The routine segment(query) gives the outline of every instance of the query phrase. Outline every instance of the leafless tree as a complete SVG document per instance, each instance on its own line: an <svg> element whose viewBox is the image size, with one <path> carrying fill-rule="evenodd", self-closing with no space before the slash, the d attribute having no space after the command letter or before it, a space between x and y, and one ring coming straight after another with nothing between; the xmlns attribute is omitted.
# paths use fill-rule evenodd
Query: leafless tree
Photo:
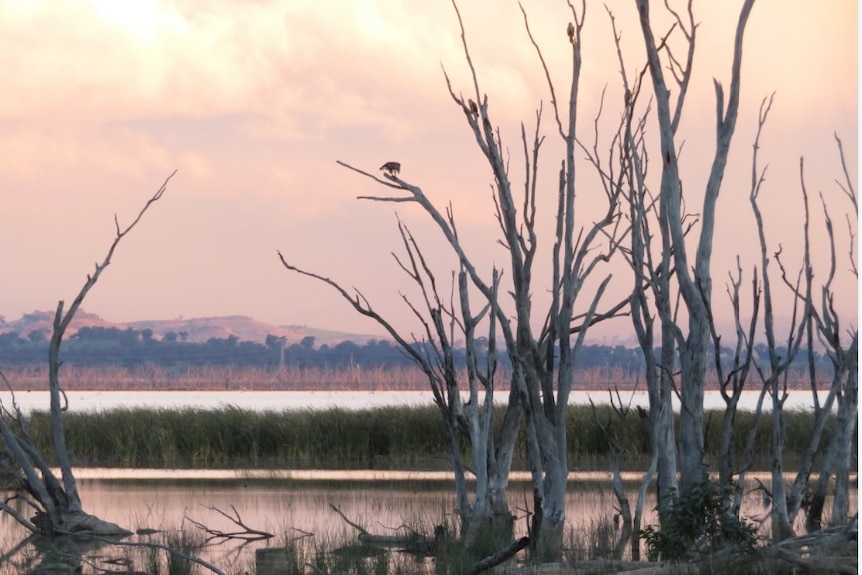
<svg viewBox="0 0 862 575"><path fill-rule="evenodd" d="M830 266L825 280L822 285L819 305L815 307L811 316L815 322L819 339L824 342L833 367L833 376L828 399L834 393L838 402L837 417L830 434L830 441L821 469L817 485L812 495L807 517L810 530L821 526L821 515L830 475L834 475L835 483L832 514L832 523L843 524L849 519L849 472L853 466L851 449L858 411L858 326L850 326L842 331L835 305L835 294L832 283L837 272L835 233L826 200L821 196L824 219L829 241L830 253ZM849 272L858 280L856 245L856 234L854 222L858 222L858 207L855 188L847 169L842 142L835 134L845 182L836 181L852 207L852 218L846 217L849 240ZM809 357L813 356L812 350L813 342L809 341ZM814 392L815 408L821 408ZM806 249L806 260L810 261L810 251ZM812 380L812 386L816 391L816 381Z"/></svg>
<svg viewBox="0 0 862 575"><path fill-rule="evenodd" d="M11 499L0 502L0 510L9 514L18 522L33 533L50 536L72 534L86 534L107 536L128 535L128 531L112 523L102 520L83 511L65 437L63 415L69 406L60 382L60 349L64 334L88 293L96 284L102 273L111 262L115 251L121 242L137 225L151 206L161 199L173 174L173 172L146 203L129 225L123 228L115 216L115 237L104 258L87 277L82 288L66 310L62 299L57 306L49 348L49 371L50 409L53 450L62 477L57 478L49 465L48 459L35 446L28 432L27 419L12 398L12 405L0 404L0 431L8 457L1 462L5 471L17 478L21 490L13 498L19 498L36 513L31 519L17 511Z"/></svg>
<svg viewBox="0 0 862 575"><path fill-rule="evenodd" d="M725 408L723 415L717 456L718 480L721 485L729 486L732 482L736 484L732 500L728 499L724 503L738 517L744 493L745 475L753 463L752 457L757 431L757 422L761 415L767 388L763 384L755 407L754 420L746 435L741 457L737 460L734 456L736 449L734 438L739 402L753 366L755 333L758 323L760 299L762 295L757 267L753 271L751 300L753 309L747 328L743 325L741 310L741 288L744 277L738 256L736 276L729 272L730 284L727 289L733 313L736 339L730 364L724 366L721 337L717 332L714 320L710 322L714 346L715 370ZM726 489L721 492L725 496L730 495L730 489Z"/></svg>
<svg viewBox="0 0 862 575"><path fill-rule="evenodd" d="M711 259L717 201L738 114L743 35L754 0L747 0L742 6L734 40L730 87L726 108L723 84L714 81L716 97L716 149L699 216L687 212L680 175L679 156L682 146L678 131L692 75L698 28L690 0L680 12L664 1L672 25L659 36L653 27L648 0L637 0L636 5L646 53L646 64L633 75L628 74L621 47L621 33L609 9L624 93L623 112L612 150L618 151L604 166L599 160L598 146L585 150L604 181L615 181L613 166L618 166L617 177L627 204L626 216L631 226L630 243L623 252L634 273L630 307L632 321L646 365L646 383L650 405L647 418L651 447L657 459L657 492L659 519L667 517L680 488L684 491L706 478L703 431L703 395L714 326L712 318L712 278ZM658 125L659 153L651 156L644 129L653 114ZM649 160L657 157L660 176L658 193L650 189L648 174ZM672 401L676 392L681 401L678 455ZM690 231L699 231L693 265L686 240ZM733 370L728 375L740 385L742 372ZM673 40L681 42L683 54L672 48ZM726 415L733 421L733 409ZM734 394L724 396L730 401Z"/></svg>
<svg viewBox="0 0 862 575"><path fill-rule="evenodd" d="M777 502L780 509L772 514L774 522L777 515L786 532L798 512L807 506L807 527L813 530L821 527L823 506L831 477L835 478L832 521L840 525L849 519L849 470L851 466L851 448L858 410L858 326L841 327L835 304L835 291L833 283L838 272L835 231L825 197L820 196L830 255L828 269L821 284L814 286L814 273L810 242L810 205L804 174L804 161L800 158L800 181L805 213L803 265L804 288L790 282L780 251L775 256L781 271L782 281L792 290L808 312L806 317L809 378L812 396L814 427L795 478L784 498ZM836 140L845 182L838 181L838 185L851 204L854 218L847 217L849 244L849 273L858 278L855 248L856 231L853 223L859 219L855 188L847 170L842 143L836 134ZM826 396L822 401L818 395L818 383L813 364L815 339L823 344L832 364L832 380ZM825 455L822 461L818 482L812 492L809 482L817 454L836 401L838 405ZM815 300L815 291L819 291L819 298Z"/></svg>
<svg viewBox="0 0 862 575"><path fill-rule="evenodd" d="M644 509L648 488L655 475L658 457L657 452L653 449L648 470L641 479L634 507L634 514L622 480L622 460L628 440L626 421L631 412L631 399L625 404L617 388L609 392L609 399L611 410L606 421L600 421L596 406L591 402L594 422L602 432L611 449L612 488L619 507L613 518L614 528L619 527L619 535L614 551L614 559L622 559L627 545L630 541L630 555L632 561L640 561L640 531L642 526ZM645 425L650 426L649 418L640 413Z"/></svg>
<svg viewBox="0 0 862 575"><path fill-rule="evenodd" d="M680 450L679 454L680 486L682 492L705 479L703 421L703 398L710 341L709 316L712 299L712 257L716 207L738 115L744 31L755 0L745 0L741 8L733 45L731 79L726 104L724 88L718 80L714 81L716 100L716 147L700 213L700 232L692 265L685 239L686 227L683 206L683 193L679 168L679 144L677 134L691 77L697 29L692 10L692 0L688 1L684 15L664 3L674 23L669 34L678 30L683 36L687 48L682 58L677 58L666 42L667 35L657 39L651 23L649 0L636 0L646 52L648 73L656 108L660 142L661 181L659 195L659 227L664 254L670 253L673 266L673 276L686 311L688 325L686 331L677 325L673 330L680 363ZM673 99L666 74L669 70L674 85Z"/></svg>
<svg viewBox="0 0 862 575"><path fill-rule="evenodd" d="M777 348L772 284L770 280L768 246L765 234L763 217L758 201L766 170L758 173L756 162L760 133L772 104L772 97L761 104L753 165L750 202L756 221L760 249L763 308L763 330L766 340L768 366L761 366L760 361L753 364L771 399L772 434L771 439L772 461L772 527L774 539L780 540L792 535L792 524L789 520L783 476L784 421L783 416L783 407L787 397L787 380L788 370L799 350L805 331L810 295L802 297L803 309L799 310L799 300L794 299L791 322L787 333L785 350L782 354ZM810 273L810 266L804 265L800 271L793 289L799 290L804 270Z"/></svg>
<svg viewBox="0 0 862 575"><path fill-rule="evenodd" d="M537 111L535 128L530 136L522 123L520 135L524 165L523 195L519 197L512 182L502 135L492 121L488 97L480 88L479 77L472 60L458 5L452 2L459 21L464 52L472 81L471 99L456 92L446 74L450 96L461 111L493 175L494 208L502 236L500 242L508 251L511 307L504 306L499 297L500 272L492 268L490 280L483 276L459 239L450 209L444 214L428 200L421 188L390 173L382 179L347 165L401 195L360 197L374 201L416 203L432 219L459 260L458 282L461 306L465 303L469 283L479 294L490 321L499 331L513 367L508 407L515 425L523 412L533 484L534 506L530 537L533 550L552 556L560 555L565 513L565 490L569 470L566 432L568 400L573 381L576 358L590 324L618 314L624 303L602 313L597 308L611 276L592 284L587 282L617 249L620 238L619 189L611 186L600 196L607 205L598 219L585 226L576 216L575 187L576 117L581 60L581 33L585 6L569 5L574 22L570 33L572 79L565 109L557 99L553 81L524 14L525 26L547 77L556 129L565 147L557 184L556 226L552 241L552 275L541 289L549 292L551 301L537 331L533 305L533 267L539 243L536 227L538 164L543 137L541 133L542 107ZM305 272L285 263L291 269L330 283L352 302L359 312L370 316L373 312L361 296L352 296L325 277ZM474 324L479 317L462 312L459 318L464 329ZM389 331L403 345L411 343ZM428 310L441 308L436 301ZM457 394L449 392L449 404ZM453 413L459 409L455 399Z"/></svg>
<svg viewBox="0 0 862 575"><path fill-rule="evenodd" d="M647 186L649 151L645 135L647 121L652 111L651 103L640 112L636 112L644 77L648 69L644 67L632 80L627 74L620 41L621 35L613 13L608 9L624 90L623 113L606 162L601 161L598 129L592 147L583 146L588 159L600 175L602 182L615 182L619 186L628 209L626 214L630 227L630 245L621 251L633 272L633 288L628 302L633 326L645 364L645 381L650 405L645 418L656 471L656 486L659 517L665 519L677 495L677 461L675 427L673 408L677 326L672 303L671 279L673 271L670 237L662 233L658 256L653 246L655 229L658 225L661 204ZM659 323L659 357L655 357L656 337L654 325L657 315ZM685 233L689 231L695 220L694 216L684 215Z"/></svg>
<svg viewBox="0 0 862 575"><path fill-rule="evenodd" d="M485 303L479 313L472 314L467 280L463 267L453 280L450 298L441 297L439 281L424 256L416 240L404 223L399 218L398 226L406 256L392 255L421 294L422 304L417 305L402 293L401 297L421 327L420 335L404 336L385 318L377 312L361 292L350 293L334 280L290 265L280 252L281 262L287 269L323 282L334 288L360 313L377 321L393 338L424 373L444 422L455 479L456 503L463 533L468 541L475 539L485 527L506 523L511 529L512 519L506 496L509 474L523 410L516 398L508 403L499 435L495 436L491 426L493 414L495 385L498 378L496 341L497 313L492 303ZM466 375L466 402L462 397L462 377L455 363L455 340L464 338L467 356ZM476 329L484 318L488 319L488 337L483 339L476 336ZM473 462L465 462L462 438L468 439ZM415 187L414 198L421 203L429 202L422 191ZM471 498L468 487L468 471L475 476L475 484ZM454 219L449 211L446 220L454 232ZM494 270L493 294L500 280Z"/></svg>
<svg viewBox="0 0 862 575"><path fill-rule="evenodd" d="M763 391L771 398L771 448L772 452L771 511L773 539L780 541L793 535L793 524L797 514L807 506L807 523L810 530L819 529L829 481L834 472L836 480L832 522L840 524L847 522L849 513L848 493L850 454L858 407L858 327L851 326L842 334L834 303L835 295L833 284L837 271L834 229L825 198L820 194L830 256L828 270L820 287L814 284L814 266L811 255L811 231L809 199L804 176L804 162L800 159L800 180L804 212L802 260L795 277L784 260L781 247L769 258L763 218L758 202L766 171L757 169L757 154L761 132L773 100L770 96L761 105L754 148L750 201L756 222L760 246L762 295L755 284L753 326L756 321L757 302L762 297L764 305L763 330L766 340L767 366L750 359L736 371L744 374L752 364L763 383ZM788 395L786 380L790 365L802 349L803 341L807 346L808 368L814 419L812 434L802 455L794 481L787 487L784 478L784 403ZM769 267L771 260L777 264L782 283L795 297L785 345L778 350ZM833 366L832 381L825 398L820 400L818 378L814 362L816 339L823 342ZM814 493L809 485L816 458L836 400L838 408ZM836 136L845 181L839 184L858 218L855 190L847 169L840 139ZM848 216L849 253L850 273L857 277L854 246L855 228ZM747 337L749 358L753 328ZM820 294L819 305L813 296L819 288Z"/></svg>
<svg viewBox="0 0 862 575"><path fill-rule="evenodd" d="M543 139L539 137L540 108L530 153L522 128L526 173L523 223L519 220L503 155L499 131L493 132L488 114L487 96L481 93L461 24L465 52L472 76L475 96L482 101L479 116L467 115L468 122L494 173L499 220L511 260L515 308L514 329L503 329L514 371L513 386L519 390L526 407L527 434L533 475L535 525L540 557L553 557L559 554L565 517L565 488L569 469L566 438L567 407L578 354L590 324L619 314L625 301L600 314L598 305L611 276L605 276L591 294L585 287L586 281L616 252L625 233L620 212L621 188L613 182L603 187L595 200L604 199L606 210L588 226L576 217L576 170L575 153L578 146L577 112L582 56L582 32L586 10L585 1L577 8L571 1L567 1L573 23L567 30L571 47L571 76L565 108L561 107L553 80L540 47L530 29L526 12L521 8L526 30L535 49L547 81L556 129L566 149L559 173L557 224L553 247L551 290L552 300L539 333L534 333L532 307L532 266L537 243L533 215L535 211L536 168ZM585 312L577 314L574 307L589 297ZM451 97L466 111L464 101L450 88Z"/></svg>

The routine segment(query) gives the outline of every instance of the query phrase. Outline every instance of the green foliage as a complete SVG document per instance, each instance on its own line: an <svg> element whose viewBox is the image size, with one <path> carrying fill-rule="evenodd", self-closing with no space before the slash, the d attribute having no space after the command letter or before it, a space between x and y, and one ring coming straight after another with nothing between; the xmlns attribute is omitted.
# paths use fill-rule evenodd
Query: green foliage
<svg viewBox="0 0 862 575"><path fill-rule="evenodd" d="M325 468L358 469L376 468L449 469L449 459L445 429L436 406L431 405L415 407L386 407L353 411L344 409L267 411L258 412L227 406L212 410L190 408L170 409L122 408L96 412L69 411L63 416L74 466L230 468ZM591 406L570 406L568 424L569 457L575 469L605 469L612 450L595 422ZM622 421L613 421L619 438L625 438L623 468L642 469L649 451L648 438L641 419L634 410ZM803 453L811 436L813 414L802 411L785 412L786 456ZM29 420L29 432L42 454L52 458L50 419L46 412L34 412ZM754 455L755 468L769 468L769 417L761 417L757 423L758 432ZM718 445L719 413L713 410L707 414L706 447L709 456ZM752 413L744 411L737 413L737 450L744 444L744 434L754 423ZM513 468L525 468L526 450L522 437ZM615 417L607 405L597 405L597 416L602 422ZM494 425L501 425L503 411L500 407L494 415Z"/></svg>
<svg viewBox="0 0 862 575"><path fill-rule="evenodd" d="M648 558L652 561L665 560L676 562L689 558L693 553L708 555L721 548L732 546L742 551L752 552L756 545L756 527L745 520L741 520L722 505L723 495L733 490L733 484L723 486L714 481L708 480L694 486L681 496L658 531L651 526L641 531L640 535L646 542Z"/></svg>
<svg viewBox="0 0 862 575"><path fill-rule="evenodd" d="M411 408L386 408L353 411L341 409L257 412L226 406L215 410L122 408L92 413L72 412L64 414L64 423L74 465L160 468L179 467L206 468L278 467L359 469L373 467L445 468L449 462L442 420L434 406ZM36 412L31 416L30 431L36 445L46 456L51 457L50 419L47 413Z"/></svg>

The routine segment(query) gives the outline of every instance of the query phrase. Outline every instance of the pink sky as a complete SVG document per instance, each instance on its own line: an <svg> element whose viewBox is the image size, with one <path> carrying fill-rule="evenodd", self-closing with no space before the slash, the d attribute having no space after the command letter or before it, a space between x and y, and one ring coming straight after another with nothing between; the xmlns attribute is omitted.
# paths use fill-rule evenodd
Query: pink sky
<svg viewBox="0 0 862 575"><path fill-rule="evenodd" d="M368 333L382 332L322 285L283 270L275 252L279 248L291 262L360 289L397 324L411 329L397 293L411 288L388 254L399 249L395 211L410 225L446 278L452 258L416 206L361 202L354 196L383 192L371 182L334 164L339 159L373 172L386 160L400 160L404 179L421 186L440 206L452 201L463 234L481 270L505 263L488 191L490 176L460 112L448 97L440 66L445 66L458 90L471 91L454 13L449 1L351 0L232 1L222 0L0 0L0 184L5 202L0 218L2 313L8 320L72 299L113 238L113 214L126 223L173 169L179 170L165 196L123 245L83 307L113 321L244 314L262 321ZM850 209L833 180L842 178L833 133L842 137L856 186L858 139L857 3L851 1L759 0L746 33L742 103L735 143L721 197L714 266L715 298L723 300L726 275L740 252L748 275L758 256L748 201L752 141L760 100L775 90L776 101L762 139L761 164L770 164L764 198L770 241L792 254L802 244L798 162L805 156L808 191L824 193L839 234L839 256L849 249L844 214ZM537 104L550 98L515 1L463 0L462 12L481 83L518 166L518 121L532 122ZM682 130L686 143L682 158L687 195L698 206L713 146L714 118L713 76L728 86L732 35L740 1L695 3L701 46ZM599 3L588 2L579 124L587 141L603 86L608 88L607 114L616 119L623 100L607 14ZM566 3L526 0L525 6L560 90L567 81ZM622 33L630 73L642 63L634 2L610 2ZM553 208L559 140L546 121L547 144L542 207ZM856 323L857 285L845 261L839 263L839 306ZM619 296L632 283L621 267L612 267ZM536 292L545 290L544 275L538 272ZM548 247L550 225L538 231ZM827 256L822 242L816 243L819 259Z"/></svg>

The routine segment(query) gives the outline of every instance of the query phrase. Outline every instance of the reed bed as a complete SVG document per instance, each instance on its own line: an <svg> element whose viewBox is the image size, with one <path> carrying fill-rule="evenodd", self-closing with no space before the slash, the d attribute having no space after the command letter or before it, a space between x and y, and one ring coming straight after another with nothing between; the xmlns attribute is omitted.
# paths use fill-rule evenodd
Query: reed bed
<svg viewBox="0 0 862 575"><path fill-rule="evenodd" d="M68 412L63 417L74 465L106 467L239 469L246 468L355 469L379 468L425 470L450 469L444 426L435 405L412 407L388 407L359 410L332 409L258 412L227 406L215 410L122 408L95 412ZM607 470L611 448L602 426L625 444L623 467L634 470L644 469L650 448L643 421L635 411L620 419L606 405L590 406L570 406L568 422L570 465L577 470ZM804 450L811 436L813 417L806 411L786 412L786 455L790 458ZM756 423L755 467L769 469L770 419L762 416ZM47 412L33 412L29 430L41 452L50 455L50 426ZM719 444L721 411L708 411L705 442L709 456L714 457ZM748 431L755 423L753 413L742 411L736 417L736 445L740 448ZM516 453L515 469L526 469L526 451L522 440ZM494 413L496 424L502 420L502 407Z"/></svg>

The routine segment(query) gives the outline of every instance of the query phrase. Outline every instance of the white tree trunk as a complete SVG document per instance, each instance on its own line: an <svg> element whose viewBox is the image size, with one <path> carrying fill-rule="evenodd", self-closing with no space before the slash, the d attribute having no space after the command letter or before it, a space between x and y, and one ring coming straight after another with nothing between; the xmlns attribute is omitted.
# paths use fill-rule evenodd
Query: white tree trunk
<svg viewBox="0 0 862 575"><path fill-rule="evenodd" d="M858 409L858 363L857 359L858 347L851 347L850 352L853 357L848 373L848 379L844 393L839 398L839 404L835 431L837 435L836 450L835 489L832 512L832 522L836 524L843 524L847 522L850 514L850 481L849 472L853 467L851 459L853 438L856 434L856 424Z"/></svg>
<svg viewBox="0 0 862 575"><path fill-rule="evenodd" d="M680 487L682 492L706 478L703 448L703 395L709 338L711 295L711 258L717 201L738 114L743 35L754 1L746 0L742 6L735 36L729 95L726 110L722 85L715 81L717 105L716 132L716 149L704 195L700 230L692 276L686 241L686 231L682 209L682 190L675 137L690 77L696 27L690 12L686 39L688 43L688 58L683 65L676 60L673 77L679 85L675 103L672 103L658 44L650 20L649 0L636 0L656 107L659 128L661 172L659 220L664 248L672 250L675 275L688 316L688 334L677 336L680 354L681 373L680 448ZM684 24L677 15L678 24Z"/></svg>

